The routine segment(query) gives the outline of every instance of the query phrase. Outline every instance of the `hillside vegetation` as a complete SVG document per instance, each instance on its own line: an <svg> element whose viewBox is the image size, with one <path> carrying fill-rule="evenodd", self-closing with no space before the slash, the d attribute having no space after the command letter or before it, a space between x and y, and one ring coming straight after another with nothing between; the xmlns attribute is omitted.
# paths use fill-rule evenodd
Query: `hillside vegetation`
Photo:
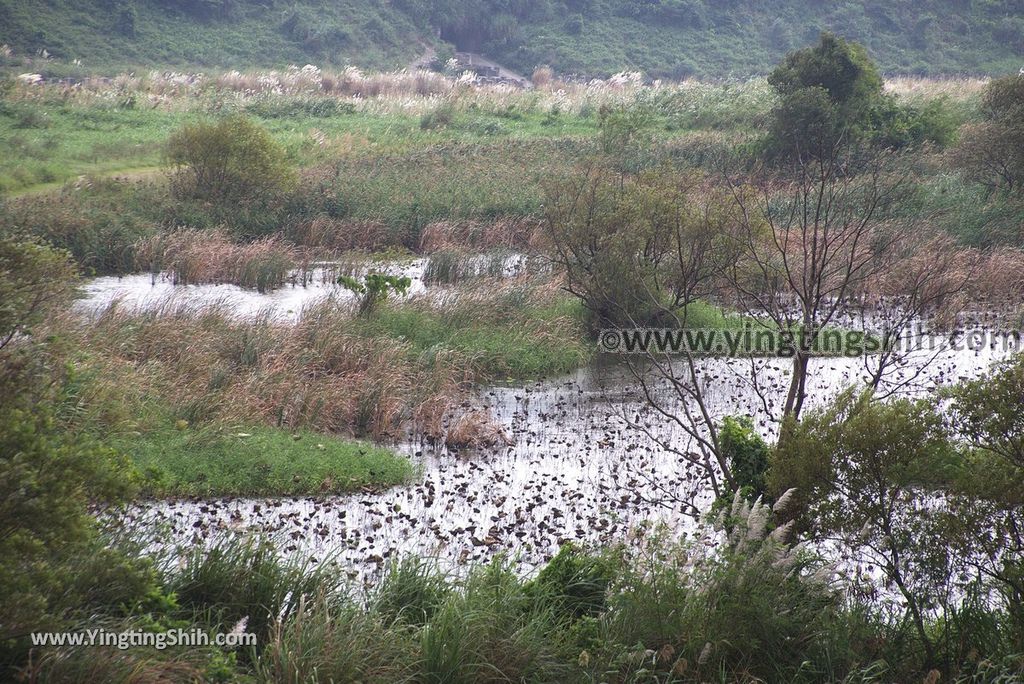
<svg viewBox="0 0 1024 684"><path fill-rule="evenodd" d="M272 0L48 0L1 0L0 5L0 43L5 43L17 53L37 53L42 50L62 61L81 60L84 71L144 66L232 67L248 65L269 66L312 63L347 64L383 68L405 64L424 50L417 44L424 34L424 25L415 25L409 16L383 3L363 0L276 2Z"/></svg>
<svg viewBox="0 0 1024 684"><path fill-rule="evenodd" d="M481 52L526 73L542 64L579 76L604 76L625 69L638 69L653 77L720 77L759 74L792 48L815 40L820 31L829 30L863 43L884 72L921 74L994 73L1018 70L1024 45L1024 14L1015 0L910 0L851 2L784 0L768 4L745 0L466 0L395 0L389 4L362 0L169 0L0 1L0 41L19 55L47 53L59 61L33 65L36 71L67 72L75 59L90 72L145 66L222 67L277 67L290 64L355 65L366 68L400 68L433 46L443 59L455 48Z"/></svg>

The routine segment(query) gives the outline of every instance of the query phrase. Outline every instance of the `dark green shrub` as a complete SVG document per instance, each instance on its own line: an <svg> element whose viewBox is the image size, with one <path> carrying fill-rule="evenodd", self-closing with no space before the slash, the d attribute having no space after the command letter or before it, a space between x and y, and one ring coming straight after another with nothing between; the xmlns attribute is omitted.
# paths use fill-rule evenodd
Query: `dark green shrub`
<svg viewBox="0 0 1024 684"><path fill-rule="evenodd" d="M789 54L784 60L769 76L769 83L782 95L789 95L805 88L823 88L834 103L850 110L855 110L870 104L881 93L883 82L881 76L862 46L839 38L832 34L824 33L816 46L799 50Z"/></svg>
<svg viewBox="0 0 1024 684"><path fill-rule="evenodd" d="M719 433L720 447L728 462L737 486L742 495L752 500L766 495L766 476L769 464L770 448L760 435L755 431L752 420L748 417L727 417L723 420Z"/></svg>
<svg viewBox="0 0 1024 684"><path fill-rule="evenodd" d="M871 132L871 142L878 147L896 149L919 147L924 144L931 144L939 148L946 147L952 143L957 133L957 122L942 100L932 100L922 106L901 106L893 97L880 97L870 111L868 117L868 127Z"/></svg>
<svg viewBox="0 0 1024 684"><path fill-rule="evenodd" d="M882 93L882 78L862 47L825 32L817 45L790 53L767 79L783 99L774 111L768 138L769 154L778 159L801 158L805 159L831 156L839 142L853 143L863 136L869 112Z"/></svg>
<svg viewBox="0 0 1024 684"><path fill-rule="evenodd" d="M589 553L570 543L565 543L558 553L539 573L527 588L541 607L552 610L559 618L572 621L602 613L605 607L608 589L615 576L614 565L608 559Z"/></svg>
<svg viewBox="0 0 1024 684"><path fill-rule="evenodd" d="M824 88L816 86L799 89L787 94L776 109L769 128L768 153L771 158L815 158L826 156L848 132L845 128L839 109Z"/></svg>
<svg viewBox="0 0 1024 684"><path fill-rule="evenodd" d="M109 612L111 602L131 602L138 592L126 587L147 584L145 563L122 562L118 555L97 547L89 504L123 499L133 490L134 478L131 466L124 458L84 437L64 431L58 417L69 386L64 347L57 339L39 334L53 312L65 306L72 293L74 272L66 255L35 243L0 238L0 500L4 501L0 509L0 667L12 663L25 654L27 634L64 625L72 611L94 605L96 612ZM89 565L104 558L102 575ZM111 595L98 582L103 581L117 588Z"/></svg>
<svg viewBox="0 0 1024 684"><path fill-rule="evenodd" d="M173 188L178 197L217 201L252 199L276 195L292 187L295 181L294 172L288 164L282 147L271 138L268 132L244 116L232 115L215 122L204 122L187 125L172 134L166 146L166 160L174 169Z"/></svg>

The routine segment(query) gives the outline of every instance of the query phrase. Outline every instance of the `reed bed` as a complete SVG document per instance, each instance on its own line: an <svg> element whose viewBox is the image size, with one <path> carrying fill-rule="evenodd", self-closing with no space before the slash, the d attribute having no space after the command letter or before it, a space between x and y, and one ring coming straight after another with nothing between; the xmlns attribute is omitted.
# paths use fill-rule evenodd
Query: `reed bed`
<svg viewBox="0 0 1024 684"><path fill-rule="evenodd" d="M181 229L173 232L160 234L141 241L135 251L137 267L155 274L170 273L174 284L233 284L263 292L283 286L296 268L302 266L304 273L308 268L308 263L295 247L274 236L263 238L247 244L236 243L222 230Z"/></svg>
<svg viewBox="0 0 1024 684"><path fill-rule="evenodd" d="M640 72L621 72L606 79L562 80L543 69L536 71L536 87L528 90L505 84L478 84L470 73L442 73L420 69L367 73L352 65L334 71L307 64L286 69L243 72L237 70L215 73L160 71L121 74L113 78L89 77L73 83L53 82L30 76L16 81L9 96L14 101L55 102L120 106L130 100L135 106L176 111L206 107L214 97L219 108L284 99L342 103L348 111L375 114L424 114L447 102L461 111L475 111L506 116L524 112L554 112L587 116L603 107L650 106L687 125L726 127L733 118L749 125L752 113L768 112L777 97L764 77L746 79L649 81ZM925 78L898 76L886 80L886 91L911 100L946 98L959 103L976 99L988 80L980 78Z"/></svg>
<svg viewBox="0 0 1024 684"><path fill-rule="evenodd" d="M420 236L419 249L423 254L431 254L445 250L460 249L469 251L510 250L532 253L545 251L549 247L547 235L541 220L531 217L506 216L487 221L478 220L444 221L435 221L424 227Z"/></svg>
<svg viewBox="0 0 1024 684"><path fill-rule="evenodd" d="M294 325L276 323L267 315L241 319L219 306L197 306L171 301L155 309L139 311L115 303L88 321L65 320L60 326L76 331L99 383L91 386L95 401L83 400L84 408L102 402L107 424L129 424L134 405L143 400L171 407L172 418L192 423L258 424L385 439L411 432L443 440L452 410L475 381L567 371L588 358L576 310L559 293L556 284L519 280L510 283L488 282L451 290L446 297L416 297L401 303L387 303L369 317L355 315L350 302L329 299L305 309Z"/></svg>
<svg viewBox="0 0 1024 684"><path fill-rule="evenodd" d="M367 252L380 251L399 246L400 240L394 229L380 220L349 218L344 219L321 215L310 219L298 222L289 232L289 236L297 244L329 253L336 253L352 251L363 251Z"/></svg>
<svg viewBox="0 0 1024 684"><path fill-rule="evenodd" d="M86 347L98 351L103 364L129 362L137 372L135 380L146 382L155 397L173 408L174 417L194 424L210 421L266 424L350 435L397 436L416 416L420 402L448 405L461 391L454 378L418 363L401 341L355 335L347 331L352 315L343 304L329 302L305 312L297 326L275 325L265 318L240 322L218 307L168 306L162 310L140 313L114 305L82 329Z"/></svg>
<svg viewBox="0 0 1024 684"><path fill-rule="evenodd" d="M1019 307L1024 299L1024 250L1011 247L1002 247L985 252L979 258L976 272L971 279L969 290L975 300L985 301L994 305L1007 305Z"/></svg>

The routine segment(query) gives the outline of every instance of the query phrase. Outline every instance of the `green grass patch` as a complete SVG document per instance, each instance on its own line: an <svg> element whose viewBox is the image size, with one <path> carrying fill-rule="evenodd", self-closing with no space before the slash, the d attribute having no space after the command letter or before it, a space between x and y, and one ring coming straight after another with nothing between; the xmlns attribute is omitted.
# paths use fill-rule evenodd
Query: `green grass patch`
<svg viewBox="0 0 1024 684"><path fill-rule="evenodd" d="M395 184L414 183L407 193L417 202L426 202L430 217L437 215L429 196L440 189L455 191L468 180L475 180L478 196L491 187L514 203L524 201L503 176L511 171L530 179L553 164L563 166L571 158L573 139L597 134L596 118L564 114L555 118L532 107L515 120L472 109L458 114L448 125L423 129L418 115L350 111L342 100L284 95L255 99L242 109L283 144L291 162L302 168L335 161L339 151L346 155L339 170L358 173L346 179L345 194L353 194L350 206L361 208L381 194L395 191ZM152 109L110 102L68 103L56 97L45 97L35 102L0 101L0 143L7 152L0 160L0 192L17 195L32 189L50 188L83 175L110 175L148 170L161 163L164 145L169 133L182 125L217 116L218 106L203 99L182 109ZM322 100L334 107L328 114L318 115L313 105ZM563 147L563 156L553 155L550 146ZM453 200L441 194L441 209ZM416 181L427 184L423 192L417 192ZM446 173L436 174L440 164Z"/></svg>
<svg viewBox="0 0 1024 684"><path fill-rule="evenodd" d="M343 493L365 487L391 486L408 481L414 473L413 465L405 458L389 450L366 443L306 431L290 432L264 426L226 431L182 429L167 429L116 437L110 445L129 455L143 477L143 495L157 497L216 496L281 496Z"/></svg>
<svg viewBox="0 0 1024 684"><path fill-rule="evenodd" d="M451 351L469 360L481 380L492 381L534 378L569 372L589 362L594 347L586 338L582 325L583 309L579 303L569 298L560 298L555 302L535 304L524 301L518 309L513 300L520 292L514 289L498 301L482 306L456 305L447 309L405 305L389 305L374 312L370 318L356 322L366 335L380 335L402 339L409 343L414 354L439 357Z"/></svg>

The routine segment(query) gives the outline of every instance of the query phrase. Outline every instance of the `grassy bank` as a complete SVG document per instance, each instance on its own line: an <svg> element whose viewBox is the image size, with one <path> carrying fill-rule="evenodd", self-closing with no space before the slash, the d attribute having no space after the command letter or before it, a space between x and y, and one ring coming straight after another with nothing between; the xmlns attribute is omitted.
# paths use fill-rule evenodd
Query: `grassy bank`
<svg viewBox="0 0 1024 684"><path fill-rule="evenodd" d="M266 128L285 149L291 162L299 167L336 166L346 180L366 185L353 193L354 206L363 207L379 193L401 188L412 178L411 195L420 199L436 199L414 187L429 180L436 187L451 191L464 182L497 186L516 198L535 185L528 180L573 163L581 141L598 139L602 117L621 108L640 113L647 134L658 138L659 146L686 147L692 142L707 148L709 140L693 141L695 133L714 133L721 139L762 132L778 96L763 78L707 83L688 81L645 87L640 79L591 83L557 82L533 91L468 86L436 74L389 74L268 72L233 74L176 74L126 75L111 83L88 80L76 89L55 85L14 85L0 95L0 137L9 152L0 162L0 192L21 192L34 186L76 179L80 175L148 167L159 163L168 132L184 124L229 113L244 113ZM916 106L933 103L959 123L977 117L981 80L937 81L902 79L891 82L889 90L901 103ZM508 183L506 174L518 169L518 183ZM445 162L442 176L433 173Z"/></svg>
<svg viewBox="0 0 1024 684"><path fill-rule="evenodd" d="M676 682L851 682L938 681L959 683L1020 681L1024 662L1013 650L1013 629L1004 603L974 610L972 622L927 618L928 629L942 636L941 669L923 665L919 642L906 630L898 611L887 611L882 602L836 587L820 558L781 543L765 530L766 507L736 504L729 542L713 549L701 541L674 543L664 531L649 531L636 550L620 544L597 552L567 544L534 578L524 578L503 558L471 568L461 578L448 575L429 562L410 557L389 566L379 580L357 590L333 563L279 557L268 542L227 535L178 559L162 558L160 574L128 573L116 578L116 598L148 611L145 630L158 631L173 626L213 633L236 629L256 636L256 645L231 648L78 648L69 646L38 649L23 673L36 681L134 681L140 671L157 680L247 682L442 682L453 684L488 682ZM68 628L95 624L98 615L111 630L137 625L105 593L95 596Z"/></svg>
<svg viewBox="0 0 1024 684"><path fill-rule="evenodd" d="M409 461L389 450L366 443L300 430L295 432L263 427L193 430L181 422L181 427L119 436L108 441L109 446L131 457L142 478L142 495L156 497L291 496L338 494L366 487L390 486L408 481L414 472Z"/></svg>
<svg viewBox="0 0 1024 684"><path fill-rule="evenodd" d="M160 163L167 132L179 126L230 111L245 113L264 125L285 149L291 162L304 168L336 160L339 155L354 158L408 154L411 150L449 144L456 140L484 148L498 141L593 136L598 125L592 108L581 115L568 112L552 115L545 99L523 95L497 96L491 99L477 95L449 95L447 100L413 96L412 112L395 98L377 98L368 106L363 100L336 96L299 94L247 96L212 88L195 99L159 97L153 107L130 104L148 97L145 91L120 95L122 102L79 94L68 98L49 90L10 95L0 101L0 137L9 151L0 162L0 192L18 193L90 174L111 174L119 170L151 167Z"/></svg>

